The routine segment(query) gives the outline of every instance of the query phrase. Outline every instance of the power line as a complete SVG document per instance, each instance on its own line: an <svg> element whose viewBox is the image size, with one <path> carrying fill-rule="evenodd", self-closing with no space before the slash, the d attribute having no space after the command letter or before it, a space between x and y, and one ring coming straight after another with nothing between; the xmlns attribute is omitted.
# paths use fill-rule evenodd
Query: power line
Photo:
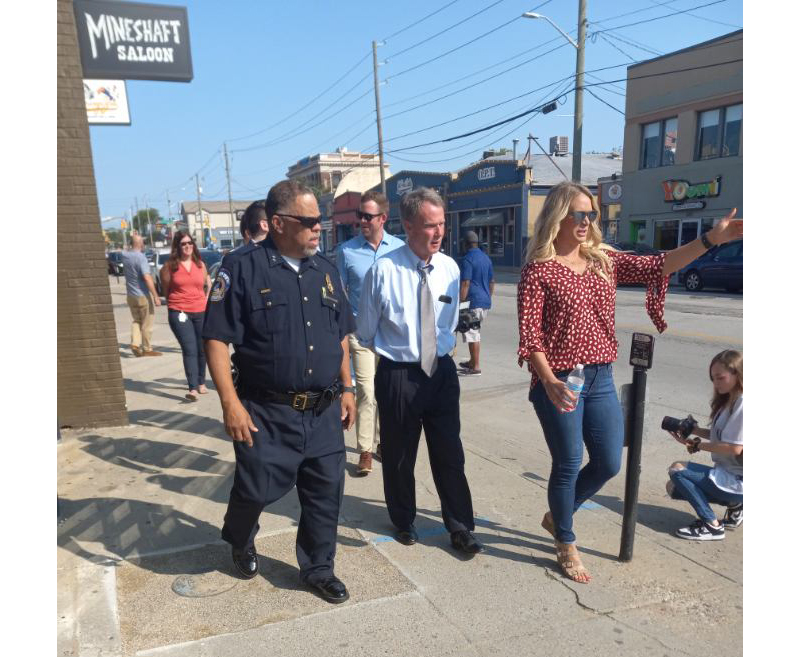
<svg viewBox="0 0 800 657"><path fill-rule="evenodd" d="M398 35L428 19L439 13L445 9L451 6L461 0L454 0L452 1L424 17L388 36L380 40L385 44L390 39Z"/></svg>
<svg viewBox="0 0 800 657"><path fill-rule="evenodd" d="M601 39L607 43L616 50L622 54L627 57L633 62L638 62L639 60L628 53L616 45L602 33L597 34L592 36L597 36L599 35Z"/></svg>
<svg viewBox="0 0 800 657"><path fill-rule="evenodd" d="M597 95L590 89L585 90L596 99L610 108L624 116L625 116L625 112L612 105L604 100Z"/></svg>
<svg viewBox="0 0 800 657"><path fill-rule="evenodd" d="M444 29L402 50L392 54L387 57L386 60L393 59L421 45L429 44L431 40L447 32L481 14L491 9L506 0L497 0L490 5Z"/></svg>
<svg viewBox="0 0 800 657"><path fill-rule="evenodd" d="M519 68L527 64L568 45L566 42L558 46L538 55L474 83L449 93L416 106L386 116L385 120L425 107L437 102L448 98L485 83L494 80L503 75Z"/></svg>
<svg viewBox="0 0 800 657"><path fill-rule="evenodd" d="M709 22L718 24L739 29L742 29L742 26L728 23L712 19L687 12L687 15L691 16L695 18ZM668 6L674 4L675 0L668 0L664 2L659 2L656 0L648 0L657 6L673 8Z"/></svg>
<svg viewBox="0 0 800 657"><path fill-rule="evenodd" d="M384 81L388 81L429 64L457 51L503 28L519 19L522 16L517 16L512 19L478 36L443 53L409 68L403 70L393 75L387 77Z"/></svg>
<svg viewBox="0 0 800 657"><path fill-rule="evenodd" d="M437 86L415 95L390 103L384 105L385 108L405 103L422 97L431 93L440 91L445 88L452 85L480 74L495 67L510 61L528 53L532 52L556 41L560 41L561 37L557 37L548 41L542 43L532 48L527 49L493 64L451 81ZM564 46L568 45L565 42Z"/></svg>
<svg viewBox="0 0 800 657"><path fill-rule="evenodd" d="M654 21L672 17L695 10L719 4L723 2L727 2L729 0L715 0L712 2L683 10L675 11L672 13L622 25L613 26L612 28L597 31L594 33L609 31L609 29L619 29L642 24Z"/></svg>
<svg viewBox="0 0 800 657"><path fill-rule="evenodd" d="M295 111L289 114L279 121L263 129L248 135L226 140L229 142L239 141L251 138L274 128L282 124L291 118L295 117L327 93L343 80L364 61L372 54L369 51L366 55L356 62L352 67L333 83L323 91L302 107Z"/></svg>

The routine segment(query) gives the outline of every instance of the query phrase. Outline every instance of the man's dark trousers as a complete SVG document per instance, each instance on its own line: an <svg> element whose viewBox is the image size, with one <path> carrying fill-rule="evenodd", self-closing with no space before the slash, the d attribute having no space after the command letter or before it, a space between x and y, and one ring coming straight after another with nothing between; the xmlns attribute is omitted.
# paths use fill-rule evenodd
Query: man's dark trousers
<svg viewBox="0 0 800 657"><path fill-rule="evenodd" d="M421 429L424 428L435 486L440 499L443 519L448 531L475 530L471 495L464 471L465 459L460 436L459 398L460 390L456 367L450 356L438 357L438 364L433 376L429 378L421 369L419 363L399 363L383 357L379 361L375 381L375 388L381 428L382 466L385 498L391 520L398 529L405 530L411 527L416 515L414 468L419 444Z"/></svg>
<svg viewBox="0 0 800 657"><path fill-rule="evenodd" d="M221 537L239 550L252 544L259 528L258 518L264 507L281 498L296 485L301 508L296 545L296 550L301 579L305 581L317 580L333 574L339 512L343 496L345 455L341 419L341 406L338 400L318 417L310 410L299 412L286 405L242 399L243 405L259 431L252 432L253 448L241 442L235 442L236 470Z"/></svg>

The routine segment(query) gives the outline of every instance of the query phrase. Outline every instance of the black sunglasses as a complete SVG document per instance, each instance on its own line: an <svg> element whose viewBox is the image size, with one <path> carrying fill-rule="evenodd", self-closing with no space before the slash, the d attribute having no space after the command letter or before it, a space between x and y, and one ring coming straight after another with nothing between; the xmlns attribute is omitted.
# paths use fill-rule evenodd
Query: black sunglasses
<svg viewBox="0 0 800 657"><path fill-rule="evenodd" d="M180 246L193 245L193 241L189 240L191 241L183 241L179 242L179 244Z"/></svg>
<svg viewBox="0 0 800 657"><path fill-rule="evenodd" d="M312 217L298 216L287 214L275 213L280 217L292 219L299 222L305 227L310 229L314 227L321 222L321 217Z"/></svg>
<svg viewBox="0 0 800 657"><path fill-rule="evenodd" d="M574 211L570 213L576 225L582 224L584 218L588 219L590 223L595 221L598 216L598 211L591 211L587 212L581 211Z"/></svg>
<svg viewBox="0 0 800 657"><path fill-rule="evenodd" d="M356 211L357 218L361 221L370 221L377 217L380 217L383 213L374 214L361 211L360 209Z"/></svg>

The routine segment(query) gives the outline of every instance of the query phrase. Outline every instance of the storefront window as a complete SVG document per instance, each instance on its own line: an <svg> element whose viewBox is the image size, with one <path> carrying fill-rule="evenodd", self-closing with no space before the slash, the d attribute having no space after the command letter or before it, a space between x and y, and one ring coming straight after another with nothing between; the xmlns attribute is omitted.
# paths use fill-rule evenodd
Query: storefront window
<svg viewBox="0 0 800 657"><path fill-rule="evenodd" d="M654 229L655 227L653 245L656 249L664 250L671 250L677 247L678 243L680 224L680 220L660 220L655 222Z"/></svg>
<svg viewBox="0 0 800 657"><path fill-rule="evenodd" d="M514 208L510 208L507 213L505 231L505 241L506 245L511 246L514 244L515 234L515 224L514 217L515 215Z"/></svg>
<svg viewBox="0 0 800 657"><path fill-rule="evenodd" d="M489 255L502 256L504 252L503 229L503 225L498 226L489 226Z"/></svg>

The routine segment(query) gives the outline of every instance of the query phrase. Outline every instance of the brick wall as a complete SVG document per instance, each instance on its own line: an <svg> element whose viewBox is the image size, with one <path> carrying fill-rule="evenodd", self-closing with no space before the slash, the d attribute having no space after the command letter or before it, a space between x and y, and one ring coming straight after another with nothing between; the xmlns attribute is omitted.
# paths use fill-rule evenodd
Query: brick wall
<svg viewBox="0 0 800 657"><path fill-rule="evenodd" d="M72 0L58 0L57 9L57 115L57 224L57 394L59 426L110 426L128 424L120 361L100 219L88 126L82 84L82 75Z"/></svg>

